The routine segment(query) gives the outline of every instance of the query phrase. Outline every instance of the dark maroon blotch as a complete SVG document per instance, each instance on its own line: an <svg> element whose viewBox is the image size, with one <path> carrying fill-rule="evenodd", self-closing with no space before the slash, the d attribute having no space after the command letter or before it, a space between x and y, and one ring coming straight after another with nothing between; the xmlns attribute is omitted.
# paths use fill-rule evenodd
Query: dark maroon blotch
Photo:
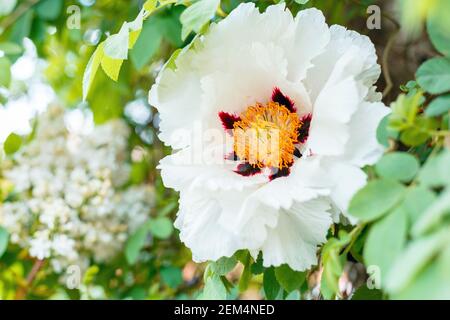
<svg viewBox="0 0 450 320"><path fill-rule="evenodd" d="M305 143L309 135L310 126L311 122L312 116L311 114L306 114L308 115L305 115L300 119L302 123L302 125L299 130L298 135L298 141L301 143Z"/></svg>
<svg viewBox="0 0 450 320"><path fill-rule="evenodd" d="M275 87L272 94L272 101L284 106L291 112L296 112L296 107L295 109L294 103L288 96L284 95L278 87Z"/></svg>
<svg viewBox="0 0 450 320"><path fill-rule="evenodd" d="M284 177L284 176L288 176L290 173L290 169L289 167L285 167L280 169L276 168L273 168L272 170L273 174L269 176L269 180L271 181L277 178Z"/></svg>
<svg viewBox="0 0 450 320"><path fill-rule="evenodd" d="M243 163L238 165L236 170L234 171L237 173L243 176L252 176L256 174L261 173L261 169L257 167L255 167L248 163Z"/></svg>
<svg viewBox="0 0 450 320"><path fill-rule="evenodd" d="M240 121L241 120L239 116L225 112L221 111L218 115L221 121L224 128L224 129L229 130L233 129L233 126L236 121Z"/></svg>
<svg viewBox="0 0 450 320"><path fill-rule="evenodd" d="M298 157L296 158L301 158L302 156L302 155L299 149L296 148L294 151L294 156Z"/></svg>

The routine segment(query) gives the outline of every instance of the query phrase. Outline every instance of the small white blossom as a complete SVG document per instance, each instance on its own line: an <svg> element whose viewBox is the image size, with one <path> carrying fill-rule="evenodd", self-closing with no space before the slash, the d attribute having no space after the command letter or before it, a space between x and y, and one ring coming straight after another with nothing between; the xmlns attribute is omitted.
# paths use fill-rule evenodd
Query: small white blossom
<svg viewBox="0 0 450 320"><path fill-rule="evenodd" d="M88 135L69 133L64 123L64 109L52 106L48 111L39 116L34 139L22 148L9 163L3 164L2 175L14 185L13 201L9 201L0 205L0 224L8 230L11 235L11 242L28 250L30 256L40 259L50 259L51 265L56 272L62 272L69 265L78 265L84 269L90 261L101 262L111 259L121 251L128 236L148 219L154 200L153 190L148 184L123 188L129 179L130 167L127 161L129 127L121 120L116 120L97 127Z"/></svg>

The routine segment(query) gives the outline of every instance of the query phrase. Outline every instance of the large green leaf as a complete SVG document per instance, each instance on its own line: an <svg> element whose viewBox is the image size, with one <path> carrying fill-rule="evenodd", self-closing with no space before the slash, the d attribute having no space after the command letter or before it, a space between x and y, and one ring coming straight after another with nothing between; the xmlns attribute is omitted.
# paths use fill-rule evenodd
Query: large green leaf
<svg viewBox="0 0 450 320"><path fill-rule="evenodd" d="M430 117L439 116L444 114L450 111L450 94L438 97L431 102L428 106L425 112L426 115Z"/></svg>
<svg viewBox="0 0 450 320"><path fill-rule="evenodd" d="M370 230L368 235L364 249L364 253L365 264L368 266L378 266L381 273L381 281L383 285L385 280L386 281L388 273L395 261L403 250L407 237L407 231L408 223L407 214L402 206L400 206L395 210L373 225Z"/></svg>
<svg viewBox="0 0 450 320"><path fill-rule="evenodd" d="M271 300L272 300L276 299L281 290L280 285L277 280L275 275L275 271L273 267L267 269L264 273L263 280L263 286L266 299Z"/></svg>
<svg viewBox="0 0 450 320"><path fill-rule="evenodd" d="M206 23L207 23L213 18L218 7L220 3L220 0L199 0L190 6L181 14L180 19L182 26L182 40L186 39L189 34L193 31L198 33Z"/></svg>
<svg viewBox="0 0 450 320"><path fill-rule="evenodd" d="M428 300L432 299L437 300L446 300L450 299L450 246L447 246L443 253L435 260L424 267L424 269L419 272L412 282L400 291L391 295L391 299L412 300Z"/></svg>
<svg viewBox="0 0 450 320"><path fill-rule="evenodd" d="M422 168L418 176L418 179L421 184L428 187L441 187L450 184L450 169L449 171L450 163L450 150L443 150L440 154L436 156L430 157Z"/></svg>
<svg viewBox="0 0 450 320"><path fill-rule="evenodd" d="M403 204L403 206L408 214L409 219L411 224L414 224L423 214L430 205L434 202L437 197L434 192L427 188L423 186L414 186L407 191Z"/></svg>
<svg viewBox="0 0 450 320"><path fill-rule="evenodd" d="M445 92L450 90L450 58L439 57L431 59L422 64L417 71L416 75L419 85L428 92L432 94L441 94Z"/></svg>
<svg viewBox="0 0 450 320"><path fill-rule="evenodd" d="M408 245L404 252L398 258L388 275L387 283L386 287L389 292L395 294L400 292L412 282L417 275L430 261L436 255L450 242L450 229L447 227L434 234L418 239Z"/></svg>
<svg viewBox="0 0 450 320"><path fill-rule="evenodd" d="M387 179L382 179L369 182L365 187L358 191L351 201L349 208L349 212L351 215L364 221L371 221L381 217L402 200L405 193L405 187L401 184L393 180Z"/></svg>
<svg viewBox="0 0 450 320"><path fill-rule="evenodd" d="M221 276L227 274L233 270L237 263L237 259L233 256L231 257L223 257L216 261L211 263L210 266L212 272Z"/></svg>
<svg viewBox="0 0 450 320"><path fill-rule="evenodd" d="M378 175L385 178L389 178L403 182L407 182L413 179L417 173L419 169L419 161L415 157L410 154L401 152L395 152L384 155L376 165L375 168Z"/></svg>
<svg viewBox="0 0 450 320"><path fill-rule="evenodd" d="M378 142L384 146L389 148L389 139L397 139L399 134L398 133L398 132L393 130L389 128L388 123L389 125L389 119L390 115L386 115L380 122L377 128L376 134Z"/></svg>
<svg viewBox="0 0 450 320"><path fill-rule="evenodd" d="M284 264L282 266L275 268L275 275L277 280L283 289L288 293L295 290L300 288L300 287L304 282L306 277L304 272L295 271L291 269L288 265Z"/></svg>
<svg viewBox="0 0 450 320"><path fill-rule="evenodd" d="M226 288L221 279L219 275L213 275L207 279L205 283L205 286L203 291L198 298L200 300L225 300L227 297L227 293Z"/></svg>
<svg viewBox="0 0 450 320"><path fill-rule="evenodd" d="M63 0L44 0L39 2L36 6L36 13L41 19L46 20L54 20L60 17L62 10L64 2Z"/></svg>
<svg viewBox="0 0 450 320"><path fill-rule="evenodd" d="M438 227L443 223L446 218L450 216L450 187L446 191L441 194L437 200L432 203L420 218L414 225L412 229L412 234L416 236L429 232L432 229Z"/></svg>
<svg viewBox="0 0 450 320"><path fill-rule="evenodd" d="M431 41L437 50L441 52L443 55L450 56L450 2L446 0L442 0L444 1L439 1L438 10L431 10L428 16L427 21L427 30L430 37Z"/></svg>
<svg viewBox="0 0 450 320"><path fill-rule="evenodd" d="M146 21L143 25L143 27L140 35L132 50L130 52L130 57L133 64L138 70L143 68L152 58L159 48L162 37L162 31L160 28L161 25L158 21L157 17L155 17Z"/></svg>

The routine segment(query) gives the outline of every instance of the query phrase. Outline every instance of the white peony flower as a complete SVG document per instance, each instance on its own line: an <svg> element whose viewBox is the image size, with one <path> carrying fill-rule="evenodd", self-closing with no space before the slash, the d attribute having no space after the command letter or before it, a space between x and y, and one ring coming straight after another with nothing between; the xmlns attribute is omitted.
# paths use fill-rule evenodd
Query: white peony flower
<svg viewBox="0 0 450 320"><path fill-rule="evenodd" d="M283 4L271 6L262 14L252 3L242 4L223 20L212 25L206 35L200 36L160 73L148 97L160 114L160 139L175 152L162 160L159 166L165 185L180 192L180 207L175 225L180 231L181 240L190 248L196 261L215 260L223 256L230 256L240 249L249 249L254 258L262 251L264 266L287 264L295 270L304 270L317 263L316 251L319 244L325 242L328 228L341 213L353 222L346 212L350 198L366 181L366 175L360 168L375 162L383 152L376 140L376 124L389 112L373 86L380 74L375 49L369 38L336 25L328 27L322 13L315 9L302 10L295 18Z"/></svg>

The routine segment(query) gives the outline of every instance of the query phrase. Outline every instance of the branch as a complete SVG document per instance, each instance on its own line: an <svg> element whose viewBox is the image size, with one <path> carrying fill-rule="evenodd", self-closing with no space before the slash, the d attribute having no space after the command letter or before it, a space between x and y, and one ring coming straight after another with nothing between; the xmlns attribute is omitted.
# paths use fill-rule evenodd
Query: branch
<svg viewBox="0 0 450 320"><path fill-rule="evenodd" d="M25 298L27 294L30 287L34 281L37 275L37 274L43 265L45 261L46 260L37 260L39 259L35 260L34 264L31 270L26 279L26 282L24 286L23 286L17 291L15 299L17 300L21 300Z"/></svg>

